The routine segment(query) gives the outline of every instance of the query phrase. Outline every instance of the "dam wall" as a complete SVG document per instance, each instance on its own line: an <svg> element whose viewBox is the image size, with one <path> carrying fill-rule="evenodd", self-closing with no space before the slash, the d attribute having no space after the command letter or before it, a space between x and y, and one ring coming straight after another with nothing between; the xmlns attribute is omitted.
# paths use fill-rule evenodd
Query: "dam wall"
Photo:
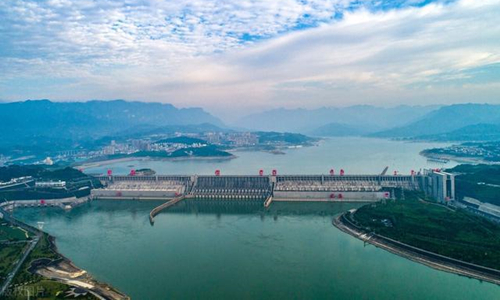
<svg viewBox="0 0 500 300"><path fill-rule="evenodd" d="M16 208L41 207L59 207L64 209L68 209L90 201L91 197L83 197L79 198L73 197L67 198L54 199L34 200L19 200L7 201L0 203L1 208L7 211L11 211Z"/></svg>
<svg viewBox="0 0 500 300"><path fill-rule="evenodd" d="M370 190L379 190L383 188L395 188L416 189L420 188L420 182L423 175L283 175L279 176L276 176L275 181L277 185L277 188L283 187L284 189L297 187L298 188L321 189L328 190L333 189L341 191L351 189L359 189L364 188Z"/></svg>
<svg viewBox="0 0 500 300"><path fill-rule="evenodd" d="M196 177L196 181L193 187L192 194L197 197L212 196L229 196L264 197L271 193L272 189L270 178L266 176L201 176Z"/></svg>
<svg viewBox="0 0 500 300"><path fill-rule="evenodd" d="M273 201L310 201L312 202L317 201L340 202L359 201L363 202L374 201L378 201L384 199L390 198L390 193L386 192L340 192L318 191L274 191L273 195Z"/></svg>
<svg viewBox="0 0 500 300"><path fill-rule="evenodd" d="M110 176L98 177L105 187L101 189L93 189L91 192L92 199L107 199L124 200L128 199L133 200L168 200L187 193L192 184L191 176L178 176L159 175L155 176Z"/></svg>
<svg viewBox="0 0 500 300"><path fill-rule="evenodd" d="M274 201L289 200L346 201L350 200L373 201L391 197L393 189L418 190L427 191L432 180L432 171L421 174L402 175L279 175L260 176L256 175L155 175L147 176L137 175L101 176L97 177L104 185L104 189L96 189L92 191L92 198L121 199L171 199L183 195L193 198L208 199L254 199L259 198L266 199L273 197Z"/></svg>

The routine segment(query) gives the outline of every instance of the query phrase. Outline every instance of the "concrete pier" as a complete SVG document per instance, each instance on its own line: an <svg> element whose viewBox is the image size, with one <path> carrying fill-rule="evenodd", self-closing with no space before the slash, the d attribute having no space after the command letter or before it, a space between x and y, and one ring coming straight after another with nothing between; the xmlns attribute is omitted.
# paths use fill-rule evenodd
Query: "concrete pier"
<svg viewBox="0 0 500 300"><path fill-rule="evenodd" d="M149 219L151 224L154 224L154 218L157 214L163 210L167 209L172 206L185 199L187 197L185 196L180 196L175 198L174 198L171 200L164 203L159 206L154 208L150 213L149 215Z"/></svg>
<svg viewBox="0 0 500 300"><path fill-rule="evenodd" d="M273 196L270 195L265 201L264 203L264 207L267 208L270 206L273 200Z"/></svg>

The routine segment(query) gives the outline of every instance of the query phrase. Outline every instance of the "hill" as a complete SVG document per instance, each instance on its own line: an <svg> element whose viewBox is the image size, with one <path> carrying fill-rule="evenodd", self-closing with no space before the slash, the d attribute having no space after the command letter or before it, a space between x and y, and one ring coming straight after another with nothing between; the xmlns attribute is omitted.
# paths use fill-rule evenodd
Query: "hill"
<svg viewBox="0 0 500 300"><path fill-rule="evenodd" d="M431 112L422 118L404 126L375 133L371 135L375 137L394 138L411 138L420 136L444 134L458 130L454 135L457 136L463 128L473 125L486 124L500 125L500 105L482 104L459 104L455 105L445 106L437 110ZM486 128L482 127L468 128L467 130L478 132Z"/></svg>

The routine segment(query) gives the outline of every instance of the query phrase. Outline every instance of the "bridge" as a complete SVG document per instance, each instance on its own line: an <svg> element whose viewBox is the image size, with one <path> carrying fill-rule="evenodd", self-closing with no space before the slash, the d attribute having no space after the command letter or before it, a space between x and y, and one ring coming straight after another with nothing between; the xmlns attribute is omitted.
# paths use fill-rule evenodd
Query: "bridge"
<svg viewBox="0 0 500 300"><path fill-rule="evenodd" d="M262 199L264 207L269 207L273 201L300 201L363 202L378 201L385 198L391 198L393 189L421 190L442 201L454 199L454 177L450 174L435 170L427 170L422 173L414 173L407 175L396 174L392 175L347 175L343 173L336 175L279 175L275 172L271 175L265 176L261 173L257 175L220 175L220 171L216 171L216 175L155 175L141 176L131 172L131 175L117 175L97 176L105 188L92 190L91 195L92 199L107 199L162 200L166 202L153 210L150 214L150 222L154 223L154 217L161 211L170 207L186 198L209 199L225 199L229 201L240 199Z"/></svg>

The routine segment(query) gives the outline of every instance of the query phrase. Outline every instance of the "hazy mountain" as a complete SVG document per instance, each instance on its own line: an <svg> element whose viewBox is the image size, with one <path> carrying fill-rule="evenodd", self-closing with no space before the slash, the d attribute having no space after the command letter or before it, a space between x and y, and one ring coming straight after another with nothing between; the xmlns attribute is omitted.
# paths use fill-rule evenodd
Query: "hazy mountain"
<svg viewBox="0 0 500 300"><path fill-rule="evenodd" d="M325 137L331 137L338 136L336 137L347 136L359 136L364 135L371 131L367 128L362 129L359 125L358 127L344 124L336 123L331 123L324 125L317 128L306 133L314 136Z"/></svg>
<svg viewBox="0 0 500 300"><path fill-rule="evenodd" d="M351 128L350 130L365 131L369 128L369 132L373 132L405 125L418 119L430 112L438 108L438 106L399 106L391 108L386 108L364 105L341 108L331 107L326 107L313 110L301 109L277 109L247 116L238 121L235 125L254 130L264 130L287 131L305 133L313 132L326 125L333 123L342 124ZM323 128L322 131L324 134L327 128Z"/></svg>
<svg viewBox="0 0 500 300"><path fill-rule="evenodd" d="M131 128L127 130L121 131L108 137L108 139L133 138L139 138L144 136L159 135L178 133L193 133L216 132L230 132L234 130L223 127L219 127L209 123L204 123L200 124L180 125L171 125L156 127L158 126L144 125L138 126Z"/></svg>
<svg viewBox="0 0 500 300"><path fill-rule="evenodd" d="M482 104L456 104L458 105L445 106L429 113L421 119L404 126L376 133L371 136L380 137L415 137L420 136L442 134L454 131L460 132L460 129L470 125L485 124L500 124L500 105ZM470 128L467 130L480 130L480 126L475 128Z"/></svg>
<svg viewBox="0 0 500 300"><path fill-rule="evenodd" d="M142 130L153 130L159 127L180 127L208 123L220 126L222 122L217 118L211 115L200 108L179 109L169 104L136 102L129 102L121 100L107 101L72 102L52 102L48 100L29 100L24 102L0 103L0 119L2 123L2 138L0 145L19 144L24 144L28 142L32 145L63 142L68 143L76 141L94 140L108 135L121 134L128 132L132 133Z"/></svg>
<svg viewBox="0 0 500 300"><path fill-rule="evenodd" d="M416 136L415 139L429 140L442 141L495 141L500 140L500 125L494 124L476 124L466 126L459 129L444 133L431 135L426 135Z"/></svg>

